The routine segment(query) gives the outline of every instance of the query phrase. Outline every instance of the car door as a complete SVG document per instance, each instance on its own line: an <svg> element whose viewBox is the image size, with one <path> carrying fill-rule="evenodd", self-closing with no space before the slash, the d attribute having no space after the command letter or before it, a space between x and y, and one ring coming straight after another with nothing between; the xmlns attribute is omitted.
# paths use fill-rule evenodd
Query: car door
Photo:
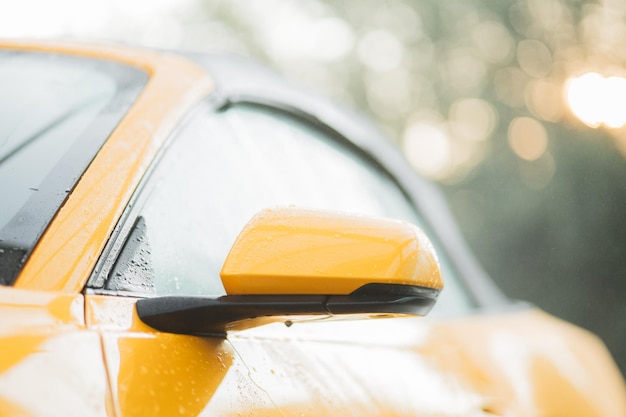
<svg viewBox="0 0 626 417"><path fill-rule="evenodd" d="M439 253L446 285L431 318L297 323L289 327L279 323L230 333L224 338L168 334L155 331L141 322L134 308L137 298L167 295L224 295L218 272L236 236L250 218L262 208L290 205L404 219L427 228L401 189L387 171L342 138L273 108L245 103L214 110L209 102L204 102L182 124L139 187L86 290L86 325L101 333L113 401L119 415L305 415L408 416L505 415L515 413L528 416L566 409L573 415L607 415L606 400L598 406L579 393L588 388L575 383L577 377L558 365L559 353L593 381L611 374L609 362L594 359L596 376L581 368L581 362L593 357L594 341L584 334L525 307L497 315L468 316L477 306L448 264L445 251ZM565 340L577 340L578 350L567 350ZM595 394L605 399L612 390L608 384L608 391ZM544 381L551 381L553 388L545 388Z"/></svg>
<svg viewBox="0 0 626 417"><path fill-rule="evenodd" d="M230 340L158 333L140 322L133 307L137 298L158 295L224 295L219 270L236 235L256 212L267 207L296 204L306 208L329 209L417 221L417 217L401 191L383 171L368 163L357 151L309 126L269 108L241 106L216 113L204 102L174 136L152 171L144 180L110 245L109 256L103 260L86 293L87 326L102 332L105 357L116 405L123 415L141 414L147 412L168 415L180 412L184 414L215 413L215 407L230 406L230 412L273 408L271 400L250 376L251 357L243 362ZM466 308L471 301L460 291L451 291L444 301Z"/></svg>

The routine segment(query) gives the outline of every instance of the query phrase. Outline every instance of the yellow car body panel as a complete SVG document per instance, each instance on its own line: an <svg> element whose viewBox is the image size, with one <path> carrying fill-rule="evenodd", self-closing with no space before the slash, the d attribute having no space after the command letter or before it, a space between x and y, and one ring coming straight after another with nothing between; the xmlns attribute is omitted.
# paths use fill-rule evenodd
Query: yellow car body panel
<svg viewBox="0 0 626 417"><path fill-rule="evenodd" d="M422 416L497 415L525 417L542 416L622 416L626 410L623 381L608 356L598 357L604 348L595 336L535 310L457 320L395 319L350 323L342 322L295 325L293 329L276 326L274 336L264 329L251 330L229 338L241 357L254 359L251 378L268 393L284 415Z"/></svg>
<svg viewBox="0 0 626 417"><path fill-rule="evenodd" d="M124 48L12 43L1 47L47 52L54 52L116 60L145 70L151 76L146 88L91 164L36 246L14 287L0 287L0 416L131 416L135 415L288 416L511 416L626 417L626 386L601 341L587 332L535 310L474 315L459 319L391 319L333 322L316 321L297 323L288 328L280 323L231 333L225 339L161 333L143 324L137 316L134 298L112 295L80 294L109 236L141 178L170 132L194 104L213 90L213 81L204 71L186 59L169 54Z"/></svg>
<svg viewBox="0 0 626 417"><path fill-rule="evenodd" d="M602 343L595 335L538 310L523 310L518 312L470 317L455 320L437 327L432 334L428 349L442 351L437 360L443 372L452 373L461 368L467 383L490 399L487 405L497 415L542 416L618 416L626 412L626 385Z"/></svg>
<svg viewBox="0 0 626 417"><path fill-rule="evenodd" d="M102 359L100 338L97 332L86 330L84 319L84 302L82 294L70 294L21 290L0 286L0 381L0 416L67 416L71 415L114 416L112 398L109 394L107 373ZM49 406L50 402L56 404L52 410Z"/></svg>
<svg viewBox="0 0 626 417"><path fill-rule="evenodd" d="M224 416L244 411L258 413L262 410L271 408L272 404L266 394L248 378L249 371L227 339L170 334L159 332L143 324L137 315L134 305L136 300L131 298L113 297L87 294L86 313L88 327L102 333L104 355L109 373L111 388L118 415L129 416L192 416L201 415Z"/></svg>
<svg viewBox="0 0 626 417"><path fill-rule="evenodd" d="M109 236L143 174L165 140L180 120L197 101L213 90L214 84L208 74L188 60L175 55L139 49L49 44L15 44L0 44L0 48L27 50L75 55L117 61L146 71L150 77L145 89L99 152L42 237L21 272L15 287L41 290L78 292L82 290Z"/></svg>
<svg viewBox="0 0 626 417"><path fill-rule="evenodd" d="M291 208L287 207L264 210L258 214L248 223L234 243L220 274L225 289L228 294L348 294L369 283L411 285L439 289L444 287L437 258L431 243L422 230L409 223L395 220Z"/></svg>
<svg viewBox="0 0 626 417"><path fill-rule="evenodd" d="M421 416L498 415L523 417L550 416L586 417L621 416L626 412L626 387L600 341L589 333L535 310L528 310L460 319L383 319L363 321L326 321L297 322L290 327L277 324L231 333L227 340L161 333L144 325L137 316L133 299L87 294L87 326L102 333L107 367L110 373L113 400L120 415L285 416Z"/></svg>

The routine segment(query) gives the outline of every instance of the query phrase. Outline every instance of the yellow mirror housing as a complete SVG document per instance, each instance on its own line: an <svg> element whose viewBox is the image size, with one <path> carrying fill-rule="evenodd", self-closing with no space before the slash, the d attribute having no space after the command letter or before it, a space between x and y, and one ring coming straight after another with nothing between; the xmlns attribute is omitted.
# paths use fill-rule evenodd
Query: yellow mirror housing
<svg viewBox="0 0 626 417"><path fill-rule="evenodd" d="M416 286L442 290L443 283L437 258L431 243L422 230L407 222L388 219L366 217L342 213L309 210L288 207L265 210L256 215L244 228L234 243L221 271L221 279L228 295L261 294L310 294L347 295L368 284L394 284Z"/></svg>

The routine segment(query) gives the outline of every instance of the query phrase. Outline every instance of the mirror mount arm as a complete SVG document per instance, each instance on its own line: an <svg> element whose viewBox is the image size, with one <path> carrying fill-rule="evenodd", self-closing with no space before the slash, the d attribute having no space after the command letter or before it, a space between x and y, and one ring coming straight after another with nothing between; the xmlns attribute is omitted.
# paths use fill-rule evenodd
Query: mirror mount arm
<svg viewBox="0 0 626 417"><path fill-rule="evenodd" d="M220 297L186 296L171 296L143 299L138 301L136 305L138 316L144 323L158 330L171 333L222 337L239 322L246 320L264 318L270 321L288 321L299 316L316 316L323 317L353 315L426 315L435 302L440 290L424 287L395 284L368 284L347 295L228 295ZM267 320L259 324L266 324Z"/></svg>

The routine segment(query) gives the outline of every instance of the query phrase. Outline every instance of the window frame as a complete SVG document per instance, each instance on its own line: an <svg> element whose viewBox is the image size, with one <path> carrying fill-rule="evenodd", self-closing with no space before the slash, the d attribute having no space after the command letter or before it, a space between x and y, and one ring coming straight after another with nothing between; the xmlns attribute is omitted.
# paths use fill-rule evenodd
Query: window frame
<svg viewBox="0 0 626 417"><path fill-rule="evenodd" d="M245 104L265 107L285 114L326 133L330 137L343 143L387 174L407 198L419 217L424 220L425 231L445 255L458 280L458 284L467 295L476 310L515 307L515 302L510 301L491 280L468 248L451 214L441 191L434 185L417 175L397 148L367 119L316 95L287 83L280 77L255 63L235 56L203 54L185 54L205 69L216 81L218 88L196 106L208 105L212 111L218 112L236 104ZM118 252L124 245L130 228L136 219L146 181L173 140L195 112L191 110L168 139L147 171L132 197L129 205L122 215L85 288L95 293L121 295L118 291L104 290L104 273L114 265ZM152 295L123 292L127 296L147 297Z"/></svg>
<svg viewBox="0 0 626 417"><path fill-rule="evenodd" d="M418 216L421 216L408 191L399 181L378 159L344 136L340 132L298 108L269 100L256 100L249 98L234 101L215 94L197 104L184 118L170 135L144 175L116 226L85 288L90 293L102 295L125 296L139 298L149 298L163 296L163 294L107 289L107 281L113 272L123 250L132 234L133 228L142 211L143 207L159 177L155 175L161 168L161 161L174 143L182 136L181 134L196 117L210 113L214 114L226 111L231 107L243 105L278 114L283 115L318 131L330 141L338 143L340 147L351 153L375 170L389 179L398 189ZM478 306L462 277L457 273L458 279L456 283L469 298L471 305ZM429 225L424 218L426 232L430 234ZM447 263L454 269L452 262Z"/></svg>
<svg viewBox="0 0 626 417"><path fill-rule="evenodd" d="M115 290L107 289L107 284L125 247L131 236L135 225L142 212L144 206L159 178L157 174L161 169L161 162L173 144L182 137L182 133L197 116L207 116L207 113L214 114L227 111L234 106L245 106L260 110L280 119L280 115L291 119L295 122L316 131L330 142L337 143L344 153L349 153L369 166L369 168L388 179L404 197L408 206L419 216L417 211L407 192L393 175L378 160L333 129L329 126L319 123L297 108L283 107L276 103L248 100L235 102L228 100L217 100L213 97L209 100L200 101L184 118L168 138L142 179L120 219L87 283L86 288L98 294L121 294L138 297L150 297L163 295L123 290Z"/></svg>
<svg viewBox="0 0 626 417"><path fill-rule="evenodd" d="M214 93L200 102L183 118L172 132L146 171L120 218L105 247L85 287L90 292L103 295L122 295L143 298L159 296L155 294L116 290L109 290L105 288L110 274L113 270L147 199L156 182L156 173L160 168L163 157L184 130L199 113L205 111L215 113L223 112L236 105L250 106L289 117L318 131L330 140L336 142L348 152L352 152L365 161L373 168L389 179L399 190L414 210L415 208L409 194L388 169L375 158L330 126L322 123L314 117L298 108L270 100L254 99L250 97L239 99L226 98L218 93Z"/></svg>

